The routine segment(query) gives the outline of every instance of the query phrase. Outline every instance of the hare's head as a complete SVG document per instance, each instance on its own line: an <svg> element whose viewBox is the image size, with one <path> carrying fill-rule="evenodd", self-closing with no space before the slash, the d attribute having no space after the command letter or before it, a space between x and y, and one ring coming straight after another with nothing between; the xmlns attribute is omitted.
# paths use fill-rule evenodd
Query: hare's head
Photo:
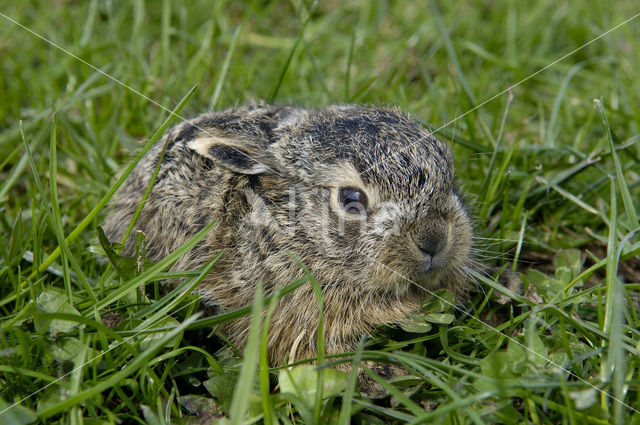
<svg viewBox="0 0 640 425"><path fill-rule="evenodd" d="M400 294L416 290L412 282L429 289L446 286L457 292L463 291L472 238L470 218L455 187L452 157L446 146L434 138L427 130L396 110L353 106L339 106L317 111L286 107L252 106L199 119L198 128L188 126L182 139L187 140L187 147L227 169L234 177L243 181L241 185L245 202L238 231L243 243L252 247L248 252L263 262L266 269L282 267L283 253L289 251L300 257L319 281L327 285L349 285L368 290Z"/></svg>

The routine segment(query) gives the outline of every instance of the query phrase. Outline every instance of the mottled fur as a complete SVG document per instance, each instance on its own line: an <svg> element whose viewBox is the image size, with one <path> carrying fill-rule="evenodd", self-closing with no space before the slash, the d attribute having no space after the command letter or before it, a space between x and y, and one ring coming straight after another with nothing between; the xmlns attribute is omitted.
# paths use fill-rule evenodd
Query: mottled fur
<svg viewBox="0 0 640 425"><path fill-rule="evenodd" d="M452 158L446 146L434 138L431 133L395 109L344 105L319 110L261 105L254 105L225 111L206 114L172 128L140 162L113 203L105 229L110 240L119 240L131 219L157 163L163 145L168 139L168 147L155 184L135 228L146 233L148 256L155 260L165 257L214 219L220 221L215 229L175 265L175 269L196 269L224 248L224 256L198 289L206 303L227 310L250 304L259 280L268 294L302 276L301 269L287 252L298 256L320 283L324 298L325 347L328 354L354 350L361 335L369 333L376 324L402 321L432 289L447 287L459 296L466 291L472 233L469 216L455 188ZM304 285L280 302L272 318L269 334L269 356L273 364L316 356L317 303L311 285ZM337 192L346 187L365 191L369 203L366 214L352 214L339 207ZM249 317L226 324L221 332L240 347L247 336ZM125 253L134 253L130 238Z"/></svg>

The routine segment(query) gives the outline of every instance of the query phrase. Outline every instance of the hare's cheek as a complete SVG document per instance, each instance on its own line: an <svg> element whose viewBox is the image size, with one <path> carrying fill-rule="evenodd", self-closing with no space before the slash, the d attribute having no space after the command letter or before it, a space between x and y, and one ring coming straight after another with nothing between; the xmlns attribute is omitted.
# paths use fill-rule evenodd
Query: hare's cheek
<svg viewBox="0 0 640 425"><path fill-rule="evenodd" d="M395 272L408 276L416 274L416 270L420 270L423 268L418 254L415 248L405 236L399 235L388 235L384 240L378 240L370 244L372 251L377 251L375 257L377 261Z"/></svg>
<svg viewBox="0 0 640 425"><path fill-rule="evenodd" d="M469 216L464 212L460 212L454 217L450 226L451 230L449 234L447 245L448 245L451 257L460 260L465 260L469 257L472 243L473 235L472 225Z"/></svg>
<svg viewBox="0 0 640 425"><path fill-rule="evenodd" d="M366 218L358 219L346 219L342 214L338 214L331 212L329 216L332 240L338 245L345 248L355 249L360 244L363 234L366 230Z"/></svg>

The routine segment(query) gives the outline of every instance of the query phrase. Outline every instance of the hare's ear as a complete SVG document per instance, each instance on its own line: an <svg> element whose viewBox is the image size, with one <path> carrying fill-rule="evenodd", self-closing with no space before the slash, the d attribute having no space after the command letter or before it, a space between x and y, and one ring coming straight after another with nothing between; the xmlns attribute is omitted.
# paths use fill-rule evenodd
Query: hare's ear
<svg viewBox="0 0 640 425"><path fill-rule="evenodd" d="M253 146L242 138L235 138L232 136L222 136L206 134L202 134L187 142L187 147L201 155L230 170L242 174L259 174L275 172L272 168L263 163L264 157L259 151L260 149Z"/></svg>

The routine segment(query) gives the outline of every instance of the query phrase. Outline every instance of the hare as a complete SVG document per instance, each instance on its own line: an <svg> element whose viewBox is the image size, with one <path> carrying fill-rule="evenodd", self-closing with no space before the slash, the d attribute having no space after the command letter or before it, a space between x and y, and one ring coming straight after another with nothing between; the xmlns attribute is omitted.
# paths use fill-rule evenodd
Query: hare
<svg viewBox="0 0 640 425"><path fill-rule="evenodd" d="M396 109L347 105L333 106L319 110L258 104L202 115L173 127L143 158L113 201L104 229L111 240L121 239L159 160L163 145L168 144L155 183L135 227L146 234L148 256L155 260L165 257L213 220L219 223L202 241L175 264L174 269L196 269L224 249L223 257L197 289L205 304L228 311L251 303L259 281L268 295L302 276L301 268L291 255L297 256L321 285L324 302L324 343L327 354L354 351L362 334L369 334L376 324L401 322L433 290L446 287L459 297L465 294L469 285L467 271L471 266L472 227L470 215L455 185L453 160L449 149L426 129ZM269 324L268 351L272 365L316 357L316 333L319 321L316 297L311 285L305 284L280 301ZM248 334L248 316L226 324L221 332L234 343L242 347ZM360 373L360 386L364 395L380 396L380 389L366 374ZM374 364L374 369L388 379L402 372L398 367ZM133 240L126 243L125 254L133 255Z"/></svg>

